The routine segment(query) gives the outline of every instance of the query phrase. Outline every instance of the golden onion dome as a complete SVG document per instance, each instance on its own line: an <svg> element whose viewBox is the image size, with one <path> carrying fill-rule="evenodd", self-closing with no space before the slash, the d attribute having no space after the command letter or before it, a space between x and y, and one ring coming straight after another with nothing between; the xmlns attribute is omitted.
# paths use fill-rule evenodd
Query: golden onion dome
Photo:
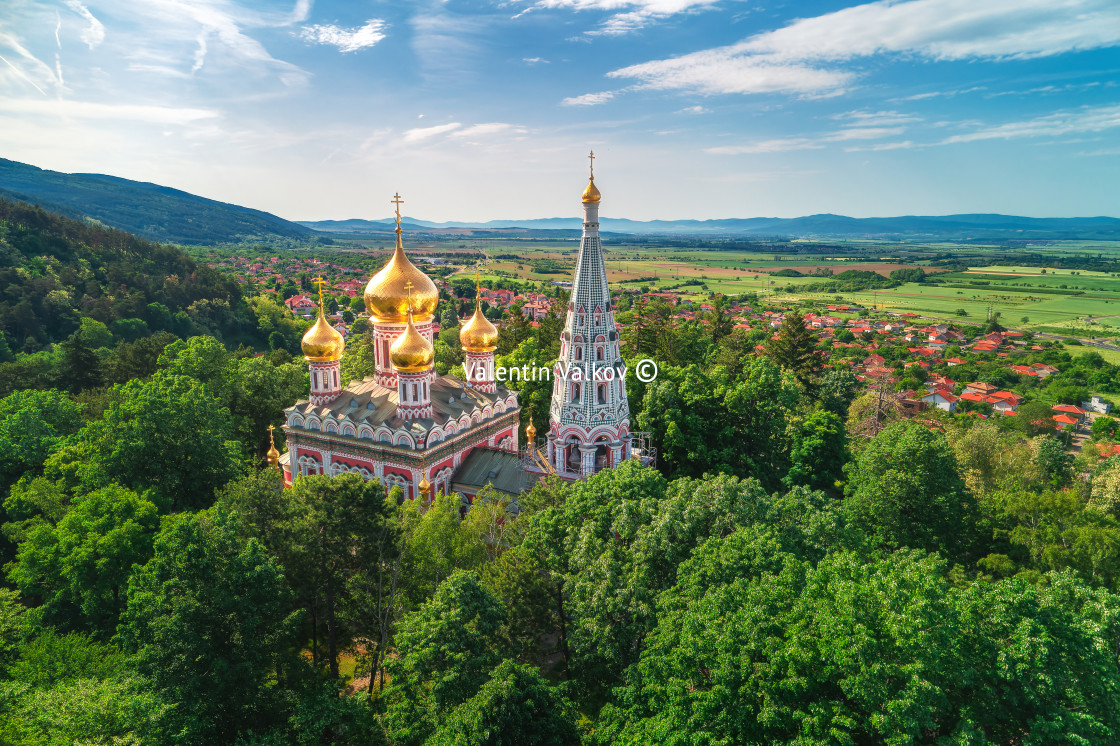
<svg viewBox="0 0 1120 746"><path fill-rule="evenodd" d="M392 364L398 372L410 373L421 372L430 368L434 359L434 349L431 343L417 331L413 323L413 314L409 311L407 317L407 325L405 330L392 344L389 351Z"/></svg>
<svg viewBox="0 0 1120 746"><path fill-rule="evenodd" d="M332 362L340 359L344 351L345 341L341 334L328 323L325 317L321 299L316 321L306 332L301 341L302 350L306 359L310 362Z"/></svg>
<svg viewBox="0 0 1120 746"><path fill-rule="evenodd" d="M461 328L459 334L462 348L467 351L477 353L493 352L496 348L498 343L498 330L482 313L480 300L476 295L476 309L474 313Z"/></svg>
<svg viewBox="0 0 1120 746"><path fill-rule="evenodd" d="M279 460L281 454L275 446L273 434L274 426L270 425L268 428L270 440L270 447L266 453L266 461L271 466L278 466Z"/></svg>
<svg viewBox="0 0 1120 746"><path fill-rule="evenodd" d="M595 185L592 177L591 177L587 186L582 195L582 201L585 203L598 203L601 198L601 194Z"/></svg>
<svg viewBox="0 0 1120 746"><path fill-rule="evenodd" d="M401 323L405 321L409 307L409 287L411 287L411 305L416 319L427 321L434 315L438 300L438 290L432 280L415 266L406 256L403 249L400 230L398 225L396 248L388 263L369 280L364 292L365 307L376 322Z"/></svg>
<svg viewBox="0 0 1120 746"><path fill-rule="evenodd" d="M419 491L422 494L428 493L431 486L430 482L427 480L426 476L423 476L418 484Z"/></svg>
<svg viewBox="0 0 1120 746"><path fill-rule="evenodd" d="M526 428L526 433L527 439L531 445L535 440L537 432L532 420L532 416L530 414L530 419L528 424Z"/></svg>

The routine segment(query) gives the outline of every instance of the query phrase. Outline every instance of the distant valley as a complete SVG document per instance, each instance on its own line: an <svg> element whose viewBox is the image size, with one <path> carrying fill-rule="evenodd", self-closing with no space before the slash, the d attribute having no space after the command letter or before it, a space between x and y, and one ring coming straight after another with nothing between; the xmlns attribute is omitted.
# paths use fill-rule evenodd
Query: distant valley
<svg viewBox="0 0 1120 746"><path fill-rule="evenodd" d="M60 214L124 230L150 240L189 245L209 245L257 240L312 241L392 234L393 222L389 218L310 221L291 221L266 212L221 202L168 187L101 174L66 174L0 158L0 198L33 203ZM639 236L837 238L865 238L968 241L973 240L1120 240L1120 217L1036 218L989 214L855 218L830 213L794 218L757 217L704 220L659 220L643 221L606 217L600 221L603 232ZM494 237L577 236L581 226L580 218L572 217L496 220L481 222L436 222L406 217L402 226L407 232L448 236L467 235Z"/></svg>

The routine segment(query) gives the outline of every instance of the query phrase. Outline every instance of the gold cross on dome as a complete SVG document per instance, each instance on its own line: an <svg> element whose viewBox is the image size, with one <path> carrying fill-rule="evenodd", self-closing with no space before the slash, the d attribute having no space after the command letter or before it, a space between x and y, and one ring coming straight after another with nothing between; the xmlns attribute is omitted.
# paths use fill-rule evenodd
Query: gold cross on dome
<svg viewBox="0 0 1120 746"><path fill-rule="evenodd" d="M408 298L408 310L411 315L412 311L411 292L414 286L411 280L408 280L404 286L406 290Z"/></svg>
<svg viewBox="0 0 1120 746"><path fill-rule="evenodd" d="M590 167L590 175L593 180L593 168L595 155L592 149L589 155Z"/></svg>
<svg viewBox="0 0 1120 746"><path fill-rule="evenodd" d="M323 285L328 284L328 283L321 275L313 280L312 279L312 283L316 285L318 289L320 304L322 304L323 298Z"/></svg>
<svg viewBox="0 0 1120 746"><path fill-rule="evenodd" d="M400 193L396 193L393 198L392 202L395 206L397 228L400 229L401 220L400 205L403 204L403 200L399 194Z"/></svg>
<svg viewBox="0 0 1120 746"><path fill-rule="evenodd" d="M475 273L476 289L476 297L480 290L480 275L477 269Z"/></svg>

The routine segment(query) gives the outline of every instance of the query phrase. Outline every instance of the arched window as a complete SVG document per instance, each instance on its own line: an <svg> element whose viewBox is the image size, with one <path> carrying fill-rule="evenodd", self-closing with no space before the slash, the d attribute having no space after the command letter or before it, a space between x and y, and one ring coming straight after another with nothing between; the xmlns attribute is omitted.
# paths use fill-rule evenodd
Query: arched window
<svg viewBox="0 0 1120 746"><path fill-rule="evenodd" d="M607 404L607 387L605 383L599 383L597 386L597 398L598 404L603 405Z"/></svg>
<svg viewBox="0 0 1120 746"><path fill-rule="evenodd" d="M583 357L583 350L582 346L575 347L575 361L582 361Z"/></svg>
<svg viewBox="0 0 1120 746"><path fill-rule="evenodd" d="M572 384L572 392L571 401L576 404L580 403L581 393L581 383L576 382Z"/></svg>
<svg viewBox="0 0 1120 746"><path fill-rule="evenodd" d="M604 361L604 350L602 346L596 346L596 361Z"/></svg>

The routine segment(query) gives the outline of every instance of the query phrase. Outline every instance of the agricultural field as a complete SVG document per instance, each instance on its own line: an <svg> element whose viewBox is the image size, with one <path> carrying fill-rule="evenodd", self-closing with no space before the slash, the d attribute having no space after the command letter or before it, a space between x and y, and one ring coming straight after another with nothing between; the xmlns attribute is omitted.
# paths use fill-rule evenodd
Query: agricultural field
<svg viewBox="0 0 1120 746"><path fill-rule="evenodd" d="M703 297L712 292L769 294L776 300L802 300L854 304L887 311L912 312L924 316L981 323L996 312L1005 326L1041 332L1090 338L1120 336L1120 273L1002 263L951 268L929 266L932 259L960 252L963 256L988 258L997 248L939 243L926 245L864 242L838 246L834 256L801 253L793 242L767 251L728 251L682 247L633 245L603 241L609 282L622 286L673 289ZM571 279L578 245L575 240L544 245L527 242L514 248L498 245L476 247L492 258L480 267L484 278L510 277L542 282ZM827 280L824 275L851 270L870 270L886 276L894 269L920 267L935 277L933 282L907 283L895 288L838 293L814 293L798 289ZM1028 247L1031 254L1059 257L1088 256L1120 260L1120 244L1078 242ZM775 276L778 270L795 270L804 276ZM1011 253L1003 248L1000 257Z"/></svg>

